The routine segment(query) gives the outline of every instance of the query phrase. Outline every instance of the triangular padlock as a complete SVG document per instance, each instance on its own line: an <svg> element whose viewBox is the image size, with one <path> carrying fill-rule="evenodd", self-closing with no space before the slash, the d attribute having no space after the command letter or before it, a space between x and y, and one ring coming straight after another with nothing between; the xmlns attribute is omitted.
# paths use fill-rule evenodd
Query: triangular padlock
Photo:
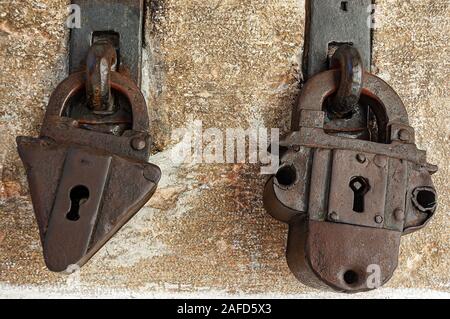
<svg viewBox="0 0 450 319"><path fill-rule="evenodd" d="M44 249L44 255L47 266L52 271L61 272L73 265L81 266L95 254L150 198L156 189L161 173L157 166L140 161L134 161L100 151L80 146L66 145L59 145L48 139L38 139L19 137L18 142L19 153L26 168L31 195Z"/></svg>

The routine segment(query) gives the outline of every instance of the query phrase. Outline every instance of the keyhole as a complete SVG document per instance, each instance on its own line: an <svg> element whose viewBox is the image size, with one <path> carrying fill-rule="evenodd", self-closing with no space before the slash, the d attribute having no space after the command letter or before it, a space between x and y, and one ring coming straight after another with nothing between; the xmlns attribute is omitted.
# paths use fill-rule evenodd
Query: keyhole
<svg viewBox="0 0 450 319"><path fill-rule="evenodd" d="M347 12L348 10L348 1L342 1L341 4L341 10Z"/></svg>
<svg viewBox="0 0 450 319"><path fill-rule="evenodd" d="M70 211L68 212L66 216L68 220L73 221L78 221L80 217L79 212L80 207L89 199L89 189L86 187L81 185L73 188L70 193L71 205Z"/></svg>
<svg viewBox="0 0 450 319"><path fill-rule="evenodd" d="M358 213L363 213L364 211L364 198L367 193L370 189L370 186L367 180L363 177L359 176L360 177L354 177L350 182L350 187L354 193L353 207L353 211L357 212Z"/></svg>

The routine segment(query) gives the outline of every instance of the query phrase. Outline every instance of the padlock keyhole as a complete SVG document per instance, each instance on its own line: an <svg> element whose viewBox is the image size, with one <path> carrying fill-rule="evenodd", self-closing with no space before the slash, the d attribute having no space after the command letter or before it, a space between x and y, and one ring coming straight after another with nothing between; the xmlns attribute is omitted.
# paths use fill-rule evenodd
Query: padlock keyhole
<svg viewBox="0 0 450 319"><path fill-rule="evenodd" d="M370 189L370 186L368 182L364 177L358 176L359 177L355 177L350 181L350 185L349 185L352 190L354 194L353 203L353 211L359 213L363 213L364 211L364 198Z"/></svg>
<svg viewBox="0 0 450 319"><path fill-rule="evenodd" d="M66 216L68 220L73 221L78 221L80 217L79 211L81 206L86 202L89 198L90 193L88 188L82 185L80 185L73 188L70 193L71 207L69 212L68 212Z"/></svg>

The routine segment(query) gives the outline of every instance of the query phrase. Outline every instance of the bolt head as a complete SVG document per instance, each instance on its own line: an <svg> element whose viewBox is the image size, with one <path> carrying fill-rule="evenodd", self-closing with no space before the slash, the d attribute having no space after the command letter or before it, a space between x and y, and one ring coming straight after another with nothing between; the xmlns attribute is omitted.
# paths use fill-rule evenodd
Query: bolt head
<svg viewBox="0 0 450 319"><path fill-rule="evenodd" d="M366 162L366 156L363 154L357 154L356 158L359 163L361 163L361 164Z"/></svg>
<svg viewBox="0 0 450 319"><path fill-rule="evenodd" d="M145 144L147 144L144 138L140 137L134 137L131 142L131 146L136 150L140 151L145 149L147 145Z"/></svg>
<svg viewBox="0 0 450 319"><path fill-rule="evenodd" d="M382 216L380 215L376 215L375 217L375 221L377 224L381 224L384 220Z"/></svg>
<svg viewBox="0 0 450 319"><path fill-rule="evenodd" d="M376 155L373 160L375 164L376 165L381 168L385 167L387 164L387 158L384 156L380 155Z"/></svg>
<svg viewBox="0 0 450 319"><path fill-rule="evenodd" d="M329 219L332 221L338 221L339 219L339 217L337 213L335 212L333 212L329 214Z"/></svg>

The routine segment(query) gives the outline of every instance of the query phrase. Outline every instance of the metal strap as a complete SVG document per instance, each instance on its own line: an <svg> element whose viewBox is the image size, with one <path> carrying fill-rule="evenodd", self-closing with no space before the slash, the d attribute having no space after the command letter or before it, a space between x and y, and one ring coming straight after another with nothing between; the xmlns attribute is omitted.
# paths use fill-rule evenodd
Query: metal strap
<svg viewBox="0 0 450 319"><path fill-rule="evenodd" d="M81 28L75 28L71 29L70 47L70 73L84 70L86 57L91 46L96 38L109 38L116 44L116 48L120 53L118 56L120 64L126 66L129 70L131 78L140 86L141 74L142 35L143 29L144 0L138 0L117 1L105 0L73 0L72 4L79 6L81 15Z"/></svg>
<svg viewBox="0 0 450 319"><path fill-rule="evenodd" d="M329 58L341 44L350 44L359 51L364 65L364 69L370 71L372 46L371 45L371 31L369 20L372 10L372 0L351 0L347 1L335 0L307 0L306 5L306 19L305 50L303 60L304 76L306 80L318 73L329 69Z"/></svg>

